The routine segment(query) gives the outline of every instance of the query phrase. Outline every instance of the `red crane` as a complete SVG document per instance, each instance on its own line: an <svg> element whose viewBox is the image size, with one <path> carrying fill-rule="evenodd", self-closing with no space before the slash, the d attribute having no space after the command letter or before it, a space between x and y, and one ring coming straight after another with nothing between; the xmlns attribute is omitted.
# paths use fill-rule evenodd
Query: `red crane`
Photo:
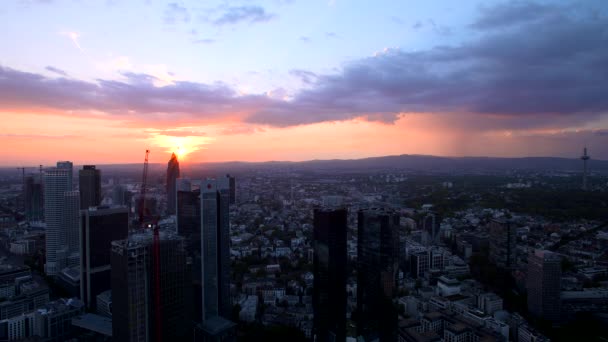
<svg viewBox="0 0 608 342"><path fill-rule="evenodd" d="M154 295L155 317L155 340L158 342L162 342L162 314L161 301L160 260L160 246L159 227L158 222L159 218L155 217L150 226L153 230L153 248L152 253L153 258L152 262L153 266L154 282L154 287L155 291ZM149 150L146 150L145 157L140 195L139 212L139 222L142 229L146 227L144 222L146 213L145 202L145 197L147 189L148 164Z"/></svg>

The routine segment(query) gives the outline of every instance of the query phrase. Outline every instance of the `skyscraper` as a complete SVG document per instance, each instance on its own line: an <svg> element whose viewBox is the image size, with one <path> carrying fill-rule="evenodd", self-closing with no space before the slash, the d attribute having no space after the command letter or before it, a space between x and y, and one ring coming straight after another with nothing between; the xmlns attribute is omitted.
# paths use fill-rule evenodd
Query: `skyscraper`
<svg viewBox="0 0 608 342"><path fill-rule="evenodd" d="M56 164L56 168L59 169L65 170L68 172L68 176L70 181L68 190L73 190L73 163L69 161L58 161Z"/></svg>
<svg viewBox="0 0 608 342"><path fill-rule="evenodd" d="M211 179L201 182L201 254L202 258L201 269L203 285L202 290L202 323L201 328L206 336L207 341L215 339L225 332L220 327L230 329L234 326L227 321L230 317L232 306L230 300L230 264L229 235L229 181L226 177L215 180Z"/></svg>
<svg viewBox="0 0 608 342"><path fill-rule="evenodd" d="M517 236L516 226L512 222L505 220L492 220L489 224L490 243L489 250L490 254L489 256L491 261L500 267L509 269L516 266Z"/></svg>
<svg viewBox="0 0 608 342"><path fill-rule="evenodd" d="M195 234L200 236L201 228L201 219L200 188L192 186L197 182L189 179L180 178L176 180L176 206L177 210L176 214L177 222L177 233L185 237ZM200 243L198 247L200 249Z"/></svg>
<svg viewBox="0 0 608 342"><path fill-rule="evenodd" d="M63 229L62 236L65 240L64 244L66 253L66 266L72 267L79 264L79 248L80 244L79 237L79 220L80 196L79 191L69 191L64 193L64 210Z"/></svg>
<svg viewBox="0 0 608 342"><path fill-rule="evenodd" d="M32 174L25 177L25 214L28 221L39 221L43 219L44 215L43 189L41 176Z"/></svg>
<svg viewBox="0 0 608 342"><path fill-rule="evenodd" d="M129 217L128 209L125 207L116 207L112 208L104 207L90 207L81 211L80 222L80 297L87 307L94 310L96 302L96 296L102 292L111 288L111 269L110 265L111 245L112 241L126 239L128 235Z"/></svg>
<svg viewBox="0 0 608 342"><path fill-rule="evenodd" d="M60 250L67 246L67 236L65 226L66 211L65 194L71 190L71 171L65 168L47 169L44 174L44 207L46 226L46 260L45 271L47 275L54 276L64 267L66 266L65 251L61 252Z"/></svg>
<svg viewBox="0 0 608 342"><path fill-rule="evenodd" d="M83 210L100 205L101 201L101 174L100 170L96 169L95 165L84 165L82 170L79 170L79 180L80 202L80 209Z"/></svg>
<svg viewBox="0 0 608 342"><path fill-rule="evenodd" d="M316 341L344 341L346 337L346 307L347 303L346 286L346 274L347 252L346 248L347 232L347 209L315 209L314 214L313 246L314 252L313 264L314 270L313 304L314 316L313 334Z"/></svg>
<svg viewBox="0 0 608 342"><path fill-rule="evenodd" d="M176 181L180 176L179 162L175 153L173 153L169 162L168 161L167 174L166 184L167 202L167 214L175 214L176 210Z"/></svg>
<svg viewBox="0 0 608 342"><path fill-rule="evenodd" d="M234 176L230 176L228 173L226 176L229 180L230 198L230 204L232 205L236 204L236 180Z"/></svg>
<svg viewBox="0 0 608 342"><path fill-rule="evenodd" d="M399 238L398 234L399 216L389 210L375 209L359 210L358 215L358 252L357 261L358 265L357 274L358 279L357 286L357 334L368 340L392 341L396 340L397 319L397 313L392 304L392 296L395 288L398 269Z"/></svg>
<svg viewBox="0 0 608 342"><path fill-rule="evenodd" d="M536 250L528 255L527 283L527 288L528 292L527 301L529 312L538 317L553 322L559 321L560 315L561 266L561 260L559 256L552 252L544 250Z"/></svg>
<svg viewBox="0 0 608 342"><path fill-rule="evenodd" d="M111 269L112 295L112 321L113 341L150 341L157 340L156 332L158 327L155 314L160 313L160 341L184 341L191 340L193 329L191 324L190 275L183 238L169 231L160 231L160 288L156 288L153 260L153 233L149 230L130 235L128 239L112 242ZM160 299L160 308L156 306L155 297Z"/></svg>

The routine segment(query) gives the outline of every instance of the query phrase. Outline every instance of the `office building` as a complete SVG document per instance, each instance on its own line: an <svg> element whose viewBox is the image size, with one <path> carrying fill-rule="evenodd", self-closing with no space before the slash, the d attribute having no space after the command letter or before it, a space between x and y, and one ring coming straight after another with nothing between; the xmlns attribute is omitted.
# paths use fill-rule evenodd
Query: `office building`
<svg viewBox="0 0 608 342"><path fill-rule="evenodd" d="M177 233L182 236L189 238L194 237L192 240L196 240L197 242L196 250L200 252L201 217L200 192L200 182L195 181L188 179L180 178L176 180L176 194L177 208L176 217Z"/></svg>
<svg viewBox="0 0 608 342"><path fill-rule="evenodd" d="M528 255L527 286L528 295L527 297L528 311L535 316L554 323L559 321L560 315L560 309L561 269L561 260L559 256L552 252L544 250L536 250Z"/></svg>
<svg viewBox="0 0 608 342"><path fill-rule="evenodd" d="M236 181L235 176L232 176L228 174L225 176L229 179L229 183L230 205L232 205L236 204Z"/></svg>
<svg viewBox="0 0 608 342"><path fill-rule="evenodd" d="M127 207L89 207L81 211L80 220L80 297L88 309L95 309L96 303L96 296L106 290L111 289L111 268L110 258L112 241L127 239L128 234L129 222L129 214Z"/></svg>
<svg viewBox="0 0 608 342"><path fill-rule="evenodd" d="M39 221L43 220L44 216L43 188L41 176L32 174L25 177L25 199L24 197L25 205L25 213L27 221Z"/></svg>
<svg viewBox="0 0 608 342"><path fill-rule="evenodd" d="M84 210L90 207L95 207L101 205L101 174L100 170L96 169L95 165L84 165L82 170L79 170L79 180L80 202L80 209Z"/></svg>
<svg viewBox="0 0 608 342"><path fill-rule="evenodd" d="M71 168L71 163L67 162L57 162L63 167L46 170L44 174L44 209L46 225L46 263L45 268L47 275L54 276L67 265L67 260L70 253L70 246L77 250L78 242L78 215L79 201L78 192L72 191ZM76 207L74 207L74 201L76 201Z"/></svg>
<svg viewBox="0 0 608 342"><path fill-rule="evenodd" d="M512 222L505 220L492 220L489 224L489 252L490 261L499 267L509 269L516 267L517 228Z"/></svg>
<svg viewBox="0 0 608 342"><path fill-rule="evenodd" d="M64 219L65 241L67 248L66 257L67 255L66 266L69 267L79 265L79 253L80 243L79 239L80 231L79 233L80 217L80 196L79 191L69 191L64 194L64 212L65 214Z"/></svg>
<svg viewBox="0 0 608 342"><path fill-rule="evenodd" d="M396 286L398 267L399 235L398 237L399 216L389 210L375 209L359 210L358 215L358 232L357 313L358 320L357 327L357 335L369 340L379 339L379 341L395 341L397 329L397 313L393 307L391 299Z"/></svg>
<svg viewBox="0 0 608 342"><path fill-rule="evenodd" d="M314 252L313 267L314 275L313 298L313 308L314 314L313 333L315 341L344 341L346 337L346 312L347 298L346 289L347 251L346 247L347 235L347 209L315 209L314 214L313 246Z"/></svg>
<svg viewBox="0 0 608 342"><path fill-rule="evenodd" d="M68 177L70 181L69 183L69 187L68 191L74 190L73 189L73 163L69 161L58 161L56 164L56 168L61 170L65 170L68 174Z"/></svg>
<svg viewBox="0 0 608 342"><path fill-rule="evenodd" d="M113 339L119 341L153 341L160 329L160 341L180 341L191 340L192 336L190 288L191 281L189 268L185 251L183 238L170 231L160 231L159 280L160 288L156 288L153 254L153 236L151 229L133 234L127 239L112 242L111 268L112 295ZM156 302L157 298L160 302L160 312ZM161 319L157 325L157 317Z"/></svg>
<svg viewBox="0 0 608 342"><path fill-rule="evenodd" d="M413 253L410 257L410 273L413 278L418 278L423 277L425 273L429 270L430 266L430 262L429 253L425 250L426 251L421 251Z"/></svg>
<svg viewBox="0 0 608 342"><path fill-rule="evenodd" d="M180 173L179 162L175 153L173 153L169 162L168 162L166 183L167 203L167 214L175 214L176 210L176 180L180 177Z"/></svg>
<svg viewBox="0 0 608 342"><path fill-rule="evenodd" d="M202 321L200 328L204 340L213 341L227 338L221 336L230 335L235 323L228 321L231 315L230 286L229 213L229 179L224 177L216 180L209 179L201 183L201 253L202 295Z"/></svg>

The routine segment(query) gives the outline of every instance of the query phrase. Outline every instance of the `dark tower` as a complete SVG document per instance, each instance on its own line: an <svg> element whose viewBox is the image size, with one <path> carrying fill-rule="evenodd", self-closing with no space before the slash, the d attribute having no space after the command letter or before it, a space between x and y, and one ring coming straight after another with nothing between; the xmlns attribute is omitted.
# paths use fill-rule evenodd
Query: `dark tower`
<svg viewBox="0 0 608 342"><path fill-rule="evenodd" d="M392 298L396 283L396 278L398 270L398 240L399 216L389 211L381 209L371 209L358 211L358 268L357 273L358 277L357 288L357 335L362 336L367 340L373 340L377 338L382 342L396 340L397 324L397 312L392 303Z"/></svg>
<svg viewBox="0 0 608 342"><path fill-rule="evenodd" d="M173 153L169 162L168 161L167 174L166 184L167 202L167 214L175 214L176 210L176 181L180 176L179 162L175 153Z"/></svg>
<svg viewBox="0 0 608 342"><path fill-rule="evenodd" d="M558 255L549 251L541 250L536 250L528 255L527 286L528 295L527 300L529 312L535 316L554 323L560 320L560 301L561 279L561 260Z"/></svg>
<svg viewBox="0 0 608 342"><path fill-rule="evenodd" d="M160 231L159 248L160 287L156 288L153 266L153 236L151 230L133 234L127 239L112 242L111 266L112 292L113 306L112 311L113 321L112 328L114 341L152 341L157 339L156 332L155 319L158 308L154 298L160 298L162 330L161 341L187 341L192 339L193 327L191 323L191 283L190 272L184 247L184 239L169 231Z"/></svg>
<svg viewBox="0 0 608 342"><path fill-rule="evenodd" d="M229 180L229 187L230 201L230 205L232 205L236 204L236 180L234 176L230 176L228 173L226 176Z"/></svg>
<svg viewBox="0 0 608 342"><path fill-rule="evenodd" d="M79 170L79 179L80 201L80 209L84 210L90 207L95 207L101 204L101 175L100 170L96 169L96 165L84 165L82 170Z"/></svg>
<svg viewBox="0 0 608 342"><path fill-rule="evenodd" d="M346 307L347 303L346 286L346 273L347 253L346 249L347 231L347 209L315 209L314 214L313 246L314 252L314 276L313 299L314 321L313 333L316 341L322 342L337 341L344 341L346 337Z"/></svg>
<svg viewBox="0 0 608 342"><path fill-rule="evenodd" d="M221 177L217 180L209 179L201 183L200 195L201 199L201 263L202 285L202 322L200 329L205 340L220 340L225 341L227 337L233 335L232 330L235 325L229 321L232 308L230 293L230 254L229 245L230 241L229 230L229 182L227 177Z"/></svg>
<svg viewBox="0 0 608 342"><path fill-rule="evenodd" d="M588 191L587 178L588 168L587 164L590 157L587 153L587 147L584 147L584 152L582 156L580 157L583 162L583 182L582 189L586 191L587 189Z"/></svg>
<svg viewBox="0 0 608 342"><path fill-rule="evenodd" d="M96 302L96 296L102 292L111 288L111 272L110 263L111 247L112 241L126 239L128 235L129 217L128 208L124 207L111 208L103 207L90 207L80 212L80 270L81 274L80 291L80 298L85 303L87 308L94 309Z"/></svg>
<svg viewBox="0 0 608 342"><path fill-rule="evenodd" d="M26 217L28 221L39 221L43 219L44 215L43 191L42 182L40 175L30 175L25 178L25 211Z"/></svg>

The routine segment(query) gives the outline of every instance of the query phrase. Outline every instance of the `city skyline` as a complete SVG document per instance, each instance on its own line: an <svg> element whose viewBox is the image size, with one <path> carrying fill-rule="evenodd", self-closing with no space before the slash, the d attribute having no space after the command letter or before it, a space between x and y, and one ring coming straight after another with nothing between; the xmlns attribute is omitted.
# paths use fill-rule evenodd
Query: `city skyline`
<svg viewBox="0 0 608 342"><path fill-rule="evenodd" d="M135 2L127 4L113 1L86 4L72 1L11 1L0 12L5 29L0 35L14 47L0 59L0 118L6 124L0 138L6 152L0 166L49 164L67 154L77 164L138 163L144 150L154 149L151 162L162 162L174 151L183 162L200 162L332 159L345 159L387 155L416 154L447 156L545 156L576 157L585 144L597 159L607 159L608 103L602 94L607 85L599 71L608 54L606 30L608 5L600 1L533 2L465 1L456 5L438 1L415 5L387 1L374 5L368 3L279 1L239 2Z"/></svg>

